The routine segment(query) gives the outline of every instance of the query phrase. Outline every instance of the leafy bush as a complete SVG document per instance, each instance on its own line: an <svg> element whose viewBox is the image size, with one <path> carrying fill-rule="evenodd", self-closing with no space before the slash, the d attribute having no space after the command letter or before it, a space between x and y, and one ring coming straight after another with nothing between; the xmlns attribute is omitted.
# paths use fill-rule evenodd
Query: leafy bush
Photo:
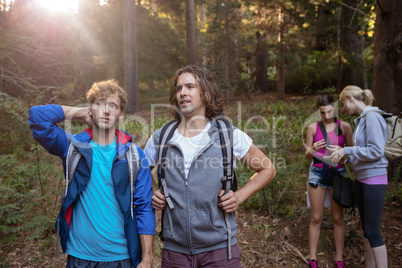
<svg viewBox="0 0 402 268"><path fill-rule="evenodd" d="M297 66L287 66L286 77L286 86L287 92L303 92L306 94L319 94L317 91L332 87L337 84L337 58L325 51L315 51L310 55L309 55L305 61Z"/></svg>
<svg viewBox="0 0 402 268"><path fill-rule="evenodd" d="M284 217L291 217L297 206L298 207L304 197L298 194L301 188L305 187L306 176L309 163L304 159L303 130L305 127L305 122L314 111L311 109L312 105L311 101L306 101L299 104L279 102L268 104L264 102L244 108L249 115L255 114L264 115L256 120L243 120L240 124L236 122L242 130L247 132L253 140L253 143L262 150L276 167L277 173L273 181L246 201L243 206L250 209L261 210L267 211L271 215L280 215ZM237 174L240 185L245 185L254 172L240 163L238 163L239 168Z"/></svg>

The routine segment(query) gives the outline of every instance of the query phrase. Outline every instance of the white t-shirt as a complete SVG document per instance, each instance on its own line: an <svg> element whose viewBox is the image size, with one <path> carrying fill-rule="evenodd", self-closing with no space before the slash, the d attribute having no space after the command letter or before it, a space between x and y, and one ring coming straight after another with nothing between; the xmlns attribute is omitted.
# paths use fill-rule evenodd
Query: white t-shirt
<svg viewBox="0 0 402 268"><path fill-rule="evenodd" d="M183 154L185 170L185 174L187 178L192 162L198 151L202 149L210 142L210 138L208 132L211 126L211 122L208 123L201 133L193 137L188 138L181 135L176 129L171 139L171 141L178 145L180 147ZM252 144L252 140L246 133L236 128L233 132L233 150L234 160L243 158L250 148ZM144 151L147 158L150 166L156 166L158 161L158 152L155 146L153 139L153 134L148 141L145 147Z"/></svg>

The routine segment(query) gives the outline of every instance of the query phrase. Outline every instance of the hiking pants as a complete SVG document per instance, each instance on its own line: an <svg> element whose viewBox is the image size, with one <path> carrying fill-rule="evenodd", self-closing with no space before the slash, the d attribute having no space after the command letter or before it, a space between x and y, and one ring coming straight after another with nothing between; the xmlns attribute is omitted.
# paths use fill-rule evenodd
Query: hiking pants
<svg viewBox="0 0 402 268"><path fill-rule="evenodd" d="M377 247L384 245L383 239L381 235L381 223L382 215L384 204L387 185L370 185L362 183L357 180L355 182L355 195L363 230L364 232L364 237L368 239L372 248Z"/></svg>

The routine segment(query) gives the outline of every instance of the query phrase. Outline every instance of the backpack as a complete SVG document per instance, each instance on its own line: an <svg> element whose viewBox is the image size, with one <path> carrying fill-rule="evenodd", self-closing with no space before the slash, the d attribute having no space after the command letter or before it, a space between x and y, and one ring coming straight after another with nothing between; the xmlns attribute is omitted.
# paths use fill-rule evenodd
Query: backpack
<svg viewBox="0 0 402 268"><path fill-rule="evenodd" d="M162 211L161 220L162 229L159 235L160 239L164 241L163 234L163 219L165 210L167 211L167 216L171 230L172 237L174 238L173 225L170 210L174 208L174 206L169 194L166 182L164 167L166 167L165 161L168 147L167 143L172 137L179 124L179 121L170 121L162 127L159 140L157 173L158 179L159 187L164 195L169 209L165 209ZM222 117L216 118L217 125L219 132L219 136L221 143L221 148L223 159L223 171L224 175L221 180L222 184L222 188L227 194L230 190L235 191L237 190L237 182L235 173L233 169L233 130L230 122ZM229 218L229 214L225 212L225 219L228 230L228 259L231 259L231 228Z"/></svg>
<svg viewBox="0 0 402 268"><path fill-rule="evenodd" d="M387 132L387 139L385 147L385 156L390 160L396 160L402 156L402 113L398 114L387 113L375 111L369 111L365 117L365 121L368 115L372 112L380 113L386 122L388 131Z"/></svg>
<svg viewBox="0 0 402 268"><path fill-rule="evenodd" d="M66 188L63 196L61 200L59 214L61 213L63 208L68 189L71 183L75 172L82 155L70 140L70 145L69 145L66 157ZM133 200L136 181L140 166L138 150L133 142L128 149L125 154L127 161L129 170L130 178L130 186L131 200ZM59 216L56 223L57 228L56 245L56 253L59 257L58 245L59 233ZM131 206L131 216L133 219L134 215L133 210L135 206Z"/></svg>
<svg viewBox="0 0 402 268"><path fill-rule="evenodd" d="M227 120L221 117L216 120L219 132L219 135L221 142L224 146L221 146L222 153L223 159L223 165L224 177L222 180L222 190L228 188L227 193L229 190L236 191L237 189L237 182L236 175L233 169L233 133L231 123ZM165 164L167 151L168 148L167 143L172 137L180 122L174 121L170 121L162 127L159 139L158 159L157 172L159 186L165 191L164 187L166 187L165 176L164 167L167 165ZM166 188L167 202L170 208L173 208L174 206L171 202L170 197Z"/></svg>
<svg viewBox="0 0 402 268"><path fill-rule="evenodd" d="M332 199L339 205L343 207L347 212L347 209L351 208L351 209L350 213L354 212L355 202L354 185L354 181L350 178L347 176L342 175L342 174L335 169L334 170L334 183L333 188Z"/></svg>

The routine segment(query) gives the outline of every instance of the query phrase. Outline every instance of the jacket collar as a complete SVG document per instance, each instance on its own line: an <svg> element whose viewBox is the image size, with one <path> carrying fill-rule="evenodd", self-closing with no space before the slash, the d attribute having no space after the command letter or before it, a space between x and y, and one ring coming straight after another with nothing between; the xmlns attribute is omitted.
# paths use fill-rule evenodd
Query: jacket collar
<svg viewBox="0 0 402 268"><path fill-rule="evenodd" d="M92 154L88 152L91 151L90 141L92 140L92 130L91 128L87 128L82 132L76 135L73 135L70 140L74 145L76 147L77 147L81 154L88 157L93 155ZM133 142L133 138L126 132L116 128L116 132L115 133L117 138L116 145L117 143L116 154L120 159L122 157L129 147Z"/></svg>
<svg viewBox="0 0 402 268"><path fill-rule="evenodd" d="M117 144L125 145L128 143L132 143L132 137L127 133L119 129L116 129L115 133L117 138ZM84 142L89 142L92 138L92 130L91 128L87 128L80 134L85 133L88 135L83 135L81 141ZM77 134L77 140L79 139Z"/></svg>

